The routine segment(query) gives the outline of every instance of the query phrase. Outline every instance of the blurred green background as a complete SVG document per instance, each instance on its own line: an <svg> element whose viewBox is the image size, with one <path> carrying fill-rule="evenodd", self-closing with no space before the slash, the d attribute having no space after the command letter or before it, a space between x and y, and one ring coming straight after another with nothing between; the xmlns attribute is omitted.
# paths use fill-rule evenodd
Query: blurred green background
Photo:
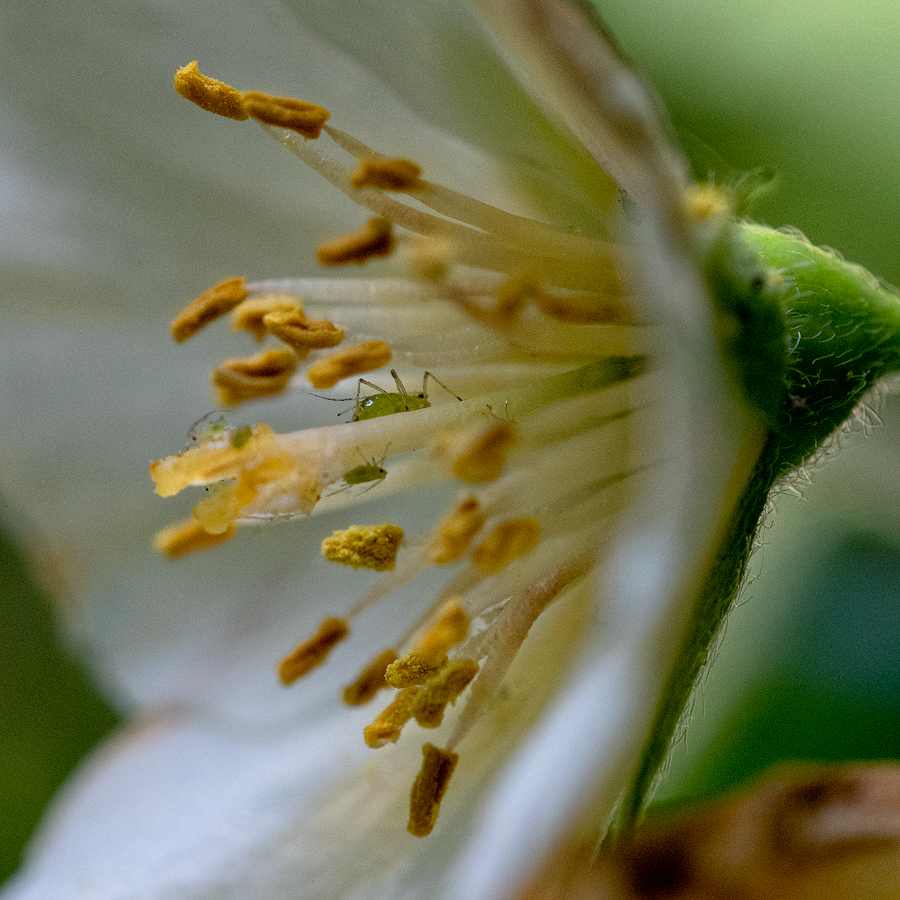
<svg viewBox="0 0 900 900"><path fill-rule="evenodd" d="M663 799L717 793L783 759L843 759L900 758L900 515L900 403L886 398L846 437L839 457L812 466L792 488L783 490L763 532L750 583L742 594L695 705L694 716L675 753L660 795ZM790 0L599 0L598 4L626 50L653 81L666 104L699 177L727 177L763 167L776 171L778 182L754 207L755 217L773 226L790 224L895 283L900 283L900 255L895 227L900 218L900 92L896 86L900 60L900 5L894 0ZM5 632L0 655L0 792L4 800L0 826L0 880L17 865L23 844L52 793L78 759L115 721L111 712L55 641L50 605L28 575L21 551L0 533L0 602Z"/></svg>

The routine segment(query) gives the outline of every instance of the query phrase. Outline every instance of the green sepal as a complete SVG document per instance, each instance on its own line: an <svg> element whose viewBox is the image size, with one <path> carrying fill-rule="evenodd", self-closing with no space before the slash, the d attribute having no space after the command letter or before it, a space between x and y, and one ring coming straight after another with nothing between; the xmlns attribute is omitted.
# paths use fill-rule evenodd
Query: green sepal
<svg viewBox="0 0 900 900"><path fill-rule="evenodd" d="M628 833L638 822L652 786L722 622L740 588L769 492L779 478L803 463L852 415L855 408L880 378L900 370L900 294L859 266L848 262L832 251L815 247L799 234L738 222L720 231L706 248L705 273L714 302L723 354L731 363L748 400L764 414L769 427L768 436L697 599L690 624L667 683L634 776L611 825L608 841Z"/></svg>
<svg viewBox="0 0 900 900"><path fill-rule="evenodd" d="M771 272L769 280L782 310L787 356L786 378L774 430L780 440L779 474L784 474L807 459L840 426L879 379L900 369L900 294L861 267L844 260L835 252L814 246L800 235L744 222L739 227L741 237Z"/></svg>

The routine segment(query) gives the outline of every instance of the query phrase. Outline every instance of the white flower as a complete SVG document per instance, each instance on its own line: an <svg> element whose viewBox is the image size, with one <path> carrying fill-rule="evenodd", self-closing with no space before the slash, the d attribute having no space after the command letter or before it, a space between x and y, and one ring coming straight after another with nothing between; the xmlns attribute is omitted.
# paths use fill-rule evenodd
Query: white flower
<svg viewBox="0 0 900 900"><path fill-rule="evenodd" d="M684 211L685 176L641 84L574 9L560 3L482 4L547 113L517 87L465 7L437 1L384 8L316 2L251 16L242 7L157 5L125 10L90 7L57 27L96 35L68 72L21 59L30 79L16 115L43 137L41 158L7 160L26 228L42 236L30 260L59 307L18 313L17 331L4 336L0 375L11 413L4 439L6 492L80 568L72 626L113 695L134 714L134 725L100 751L64 793L8 897L500 897L509 895L570 828L602 828L633 769L694 596L759 449L757 416L745 407L720 355L709 298L696 261L717 215L702 227ZM483 236L448 241L450 269L421 290L425 328L397 338L393 307L344 311L354 332L391 339L409 365L430 367L467 400L279 440L256 428L246 445L258 460L303 459L323 490L349 473L354 452L362 464L427 445L439 426L452 426L444 457L458 464L478 423L512 423L522 436L504 479L477 494L497 526L522 513L539 521L545 537L532 552L477 588L462 584L463 605L491 629L492 598L524 611L556 595L540 579L568 577L567 589L539 618L507 676L468 708L478 714L456 742L452 721L437 735L461 755L435 830L426 840L406 834L409 791L430 733L409 725L396 746L370 751L360 737L377 708L342 708L335 695L368 654L397 640L440 590L439 582L392 596L327 664L288 692L273 683L273 662L325 615L344 613L361 591L361 576L317 562L318 543L347 517L249 532L204 556L172 564L148 554L148 533L173 515L141 496L139 473L150 457L164 457L206 404L202 361L226 354L214 333L190 352L171 350L154 334L169 302L238 269L269 275L311 265L314 245L359 223L359 213L304 171L297 175L255 129L201 116L165 92L171 69L198 56L232 81L315 99L368 145L420 162L428 179L512 213L554 222L552 230L497 215L496 235L515 247L503 276L516 276L546 242L561 267L538 266L539 289L563 305L611 260L628 285L615 299L625 315L620 324L572 323L556 312L509 319L492 332L459 314L498 289L497 279L458 272L454 253L496 251ZM425 501L409 489L389 497L391 462L365 519L402 521L408 533L433 529L459 485L447 478ZM242 516L307 513L308 493L284 490L293 469L256 483ZM258 414L289 429L331 419L330 403L292 395ZM637 354L654 360L648 372L622 366L604 389L582 397L567 371ZM510 624L472 650L484 667L520 643ZM601 161L634 201L626 217L589 153ZM103 219L82 222L81 191L109 197ZM90 85L93 115L86 115L58 85ZM595 483L619 478L629 493L613 503ZM178 460L166 465L186 484L217 481L208 471L179 475ZM437 463L408 470L408 482L437 480ZM579 489L598 505L588 514L576 506ZM456 219L471 223L480 211L464 203ZM50 198L63 207L51 223L42 217ZM305 282L287 286L288 292L328 289ZM92 154L100 134L110 156ZM24 271L18 285L34 286L35 273ZM64 177L79 193L58 195ZM321 32L354 57L327 47Z"/></svg>

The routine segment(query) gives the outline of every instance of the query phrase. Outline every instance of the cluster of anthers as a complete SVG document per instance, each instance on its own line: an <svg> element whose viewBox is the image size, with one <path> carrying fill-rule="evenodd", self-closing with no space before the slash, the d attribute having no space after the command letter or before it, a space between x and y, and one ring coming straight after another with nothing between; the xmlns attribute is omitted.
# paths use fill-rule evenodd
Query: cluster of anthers
<svg viewBox="0 0 900 900"><path fill-rule="evenodd" d="M410 160L385 157L326 123L330 113L314 104L231 87L201 74L193 62L176 74L176 90L202 108L233 119L255 118L270 135L375 217L357 233L328 240L317 249L320 264L339 267L404 250L408 278L224 281L187 306L171 323L174 340L183 341L228 312L235 328L280 343L251 357L226 360L212 371L213 386L226 407L287 391L302 366L313 388L326 389L391 363L434 368L464 399L407 393L403 387L358 400L352 422L280 435L263 423L236 429L219 419L193 435L194 446L151 466L158 494L168 497L191 485L209 488L189 520L162 531L156 542L171 557L230 539L240 525L311 514L314 507L345 506L361 492L455 480L460 488L455 503L427 534L406 538L397 524L353 526L324 539L323 554L333 562L385 573L345 616L329 618L279 664L285 685L316 668L348 633L350 622L431 567L449 567L448 583L391 648L376 654L342 696L349 705L365 704L382 690L394 689L394 698L364 731L365 742L374 749L396 741L410 720L427 729L442 725L446 708L468 693L443 746L423 745L424 762L412 790L409 832L420 837L430 832L458 757L457 748L489 704L499 702L502 682L529 629L550 603L589 578L631 494L662 451L651 438L647 328L632 320L625 249L600 238L516 216L422 179L420 168ZM354 162L344 166L311 149L323 131Z"/></svg>

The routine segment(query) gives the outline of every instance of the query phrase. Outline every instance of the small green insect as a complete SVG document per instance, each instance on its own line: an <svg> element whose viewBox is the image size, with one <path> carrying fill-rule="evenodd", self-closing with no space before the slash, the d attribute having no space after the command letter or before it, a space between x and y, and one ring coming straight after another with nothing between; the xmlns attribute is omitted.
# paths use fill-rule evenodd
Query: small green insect
<svg viewBox="0 0 900 900"><path fill-rule="evenodd" d="M382 465L387 456L378 461L374 459L369 463L362 464L350 470L343 475L343 479L346 484L351 486L365 483L381 481L385 479L388 473Z"/></svg>
<svg viewBox="0 0 900 900"><path fill-rule="evenodd" d="M364 379L359 379L355 406L352 421L361 421L408 411L427 408L431 405L428 398L427 383L430 378L458 400L463 399L456 395L431 373L426 371L423 377L422 391L417 394L409 394L396 372L392 368L391 373L397 387L397 392L389 392L375 384ZM360 398L360 388L364 384L378 393Z"/></svg>
<svg viewBox="0 0 900 900"><path fill-rule="evenodd" d="M363 493L371 489L386 478L388 473L383 465L387 457L387 449L384 455L379 459L372 458L371 462L365 462L347 471L343 476L344 485L331 493L330 495L342 492L357 485L364 484L370 485Z"/></svg>

